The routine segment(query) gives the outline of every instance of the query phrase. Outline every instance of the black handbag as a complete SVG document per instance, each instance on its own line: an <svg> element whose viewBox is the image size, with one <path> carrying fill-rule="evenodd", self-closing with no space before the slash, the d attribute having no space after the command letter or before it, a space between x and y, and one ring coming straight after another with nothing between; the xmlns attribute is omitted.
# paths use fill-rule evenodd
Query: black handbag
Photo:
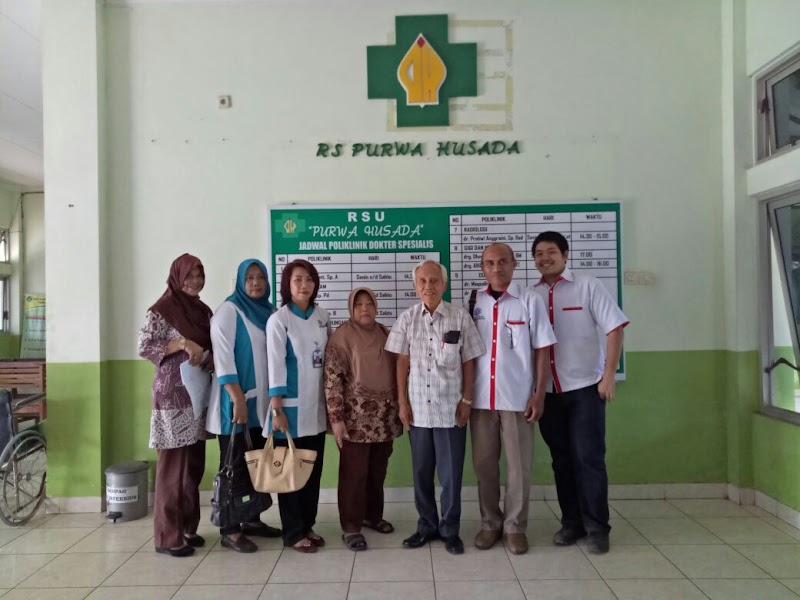
<svg viewBox="0 0 800 600"><path fill-rule="evenodd" d="M233 464L233 450L235 445L236 425L234 425L222 469L216 475L213 482L213 496L211 502L211 524L221 528L225 528L244 523L251 523L260 521L260 514L272 505L272 499L269 494L256 492L253 487L247 470L243 463L242 468L235 470ZM253 446L248 429L244 425L243 432L247 449L252 450Z"/></svg>

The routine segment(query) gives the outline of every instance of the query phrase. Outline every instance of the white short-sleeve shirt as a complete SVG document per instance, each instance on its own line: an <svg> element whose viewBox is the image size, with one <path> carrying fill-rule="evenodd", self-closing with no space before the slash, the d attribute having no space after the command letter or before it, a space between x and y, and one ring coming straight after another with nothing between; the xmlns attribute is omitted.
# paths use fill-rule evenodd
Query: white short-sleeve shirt
<svg viewBox="0 0 800 600"><path fill-rule="evenodd" d="M575 274L567 267L552 286L542 280L532 287L544 300L558 343L550 351L550 380L548 388L558 393L584 388L598 383L602 376L604 368L606 336L614 330L627 325L629 321L600 281L594 277Z"/></svg>
<svg viewBox="0 0 800 600"><path fill-rule="evenodd" d="M408 394L415 427L436 428L454 428L456 408L462 397L462 364L484 353L485 349L474 323L465 309L441 301L432 314L427 311L421 302L401 313L391 330L385 345L386 351L410 356L410 370L408 382Z"/></svg>
<svg viewBox="0 0 800 600"><path fill-rule="evenodd" d="M512 282L500 298L494 299L489 286L477 292L473 318L479 333L488 351L476 360L473 400L473 408L522 412L535 389L534 350L551 346L557 342L549 321L544 303L539 295Z"/></svg>

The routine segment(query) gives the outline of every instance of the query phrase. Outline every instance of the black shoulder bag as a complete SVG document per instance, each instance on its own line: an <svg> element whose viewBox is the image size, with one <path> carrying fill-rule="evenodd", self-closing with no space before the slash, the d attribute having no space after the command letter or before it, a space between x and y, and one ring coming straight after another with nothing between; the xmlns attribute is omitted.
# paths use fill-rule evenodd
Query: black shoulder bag
<svg viewBox="0 0 800 600"><path fill-rule="evenodd" d="M468 305L468 310L470 317L474 318L474 311L476 303L477 295L477 290L473 289L470 294Z"/></svg>
<svg viewBox="0 0 800 600"><path fill-rule="evenodd" d="M213 482L213 490L211 520L212 524L220 528L224 528L243 523L252 523L260 520L260 514L272 505L272 500L269 494L255 492L243 459L241 469L234 469L233 451L235 443L237 425L234 424L222 469L216 475ZM248 429L244 425L243 433L248 451L252 450L253 446Z"/></svg>

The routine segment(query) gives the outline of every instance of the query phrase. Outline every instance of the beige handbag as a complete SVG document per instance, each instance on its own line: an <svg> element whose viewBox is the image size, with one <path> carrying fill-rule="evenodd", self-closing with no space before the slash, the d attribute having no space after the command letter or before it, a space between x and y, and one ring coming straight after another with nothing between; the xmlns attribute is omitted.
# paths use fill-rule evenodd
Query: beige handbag
<svg viewBox="0 0 800 600"><path fill-rule="evenodd" d="M309 479L317 457L317 450L297 449L290 435L286 432L289 447L274 447L273 431L271 432L263 449L247 451L245 457L247 466L254 489L259 492L268 493L284 493L297 491L306 485Z"/></svg>

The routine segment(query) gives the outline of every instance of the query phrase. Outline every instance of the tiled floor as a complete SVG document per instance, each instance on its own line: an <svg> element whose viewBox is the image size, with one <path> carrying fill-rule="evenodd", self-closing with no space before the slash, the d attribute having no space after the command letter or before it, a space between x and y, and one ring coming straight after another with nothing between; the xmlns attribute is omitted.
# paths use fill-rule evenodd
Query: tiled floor
<svg viewBox="0 0 800 600"><path fill-rule="evenodd" d="M400 541L414 530L416 513L411 503L388 503L385 517L395 523L398 532L386 536L367 531L369 551L357 553L344 549L339 538L336 505L320 505L318 530L329 542L317 555L303 555L282 547L279 540L256 540L261 550L253 555L239 555L220 547L218 532L208 524L208 510L204 511L201 531L209 544L192 558L174 559L153 552L152 517L115 525L96 514L40 515L26 528L0 528L0 591L3 599L143 599L330 600L377 600L397 598L419 600L535 600L676 599L775 600L800 597L800 531L754 507L741 507L725 500L612 500L612 551L605 556L592 556L582 546L556 548L549 541L559 526L557 503L532 501L529 533L532 549L524 556L512 556L501 545L483 553L470 545L479 523L477 503L464 502L462 531L467 547L465 556L450 556L438 542L417 550L402 550ZM276 525L277 511L269 511L266 520Z"/></svg>

